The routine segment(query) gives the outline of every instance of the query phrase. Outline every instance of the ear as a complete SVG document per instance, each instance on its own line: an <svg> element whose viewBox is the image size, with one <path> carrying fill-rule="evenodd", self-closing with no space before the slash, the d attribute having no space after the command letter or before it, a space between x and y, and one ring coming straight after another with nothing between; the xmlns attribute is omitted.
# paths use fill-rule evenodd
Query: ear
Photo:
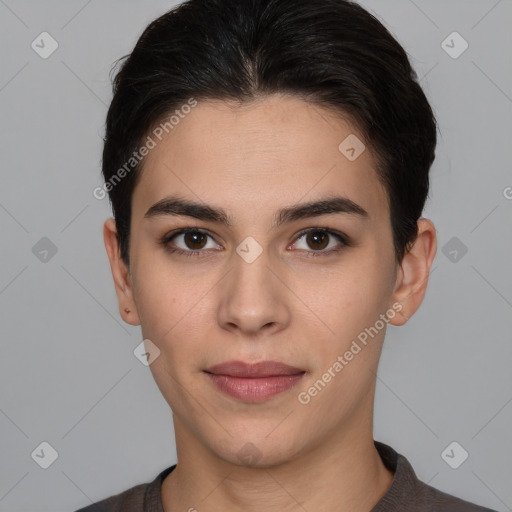
<svg viewBox="0 0 512 512"><path fill-rule="evenodd" d="M402 308L394 318L390 319L390 323L397 326L405 324L421 305L426 292L430 270L437 248L437 242L436 231L433 223L429 220L424 218L420 218L417 223L418 227L418 235L412 247L405 255L398 270L393 297L394 301L400 304Z"/></svg>
<svg viewBox="0 0 512 512"><path fill-rule="evenodd" d="M125 322L132 325L140 325L140 322L135 302L133 296L133 292L130 272L120 255L120 246L117 234L116 224L114 218L110 218L105 221L103 231L104 241L109 260L118 301L120 314Z"/></svg>

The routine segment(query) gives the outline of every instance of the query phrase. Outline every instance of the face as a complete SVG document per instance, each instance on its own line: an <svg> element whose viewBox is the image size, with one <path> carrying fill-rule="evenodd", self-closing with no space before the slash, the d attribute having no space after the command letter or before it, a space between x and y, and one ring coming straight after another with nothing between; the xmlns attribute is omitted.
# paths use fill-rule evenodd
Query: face
<svg viewBox="0 0 512 512"><path fill-rule="evenodd" d="M218 101L199 102L150 152L133 196L130 247L130 271L125 289L117 291L123 306L130 300L130 323L141 325L143 336L161 351L150 367L156 383L173 411L176 432L204 447L220 459L237 464L248 457L255 464L277 464L313 450L326 440L356 432L356 428L370 428L377 365L387 323L398 323L397 291L403 274L395 262L389 211L384 189L378 181L371 149L354 146L354 136L363 141L357 129L330 111L290 96L274 95L242 107ZM206 372L216 365L234 361L253 363L276 360L295 369L286 371L272 367L252 378L238 375L232 364L213 375ZM176 203L161 206L166 197L194 203L202 208L179 209ZM321 208L320 201L332 201L329 207Z"/></svg>

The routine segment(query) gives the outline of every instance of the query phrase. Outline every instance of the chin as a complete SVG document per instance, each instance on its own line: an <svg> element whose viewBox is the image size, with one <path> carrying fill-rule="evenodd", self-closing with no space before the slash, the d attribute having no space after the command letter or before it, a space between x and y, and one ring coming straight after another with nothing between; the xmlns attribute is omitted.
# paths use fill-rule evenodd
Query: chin
<svg viewBox="0 0 512 512"><path fill-rule="evenodd" d="M304 440L295 442L288 434L284 439L277 435L271 438L266 437L271 429L265 433L248 437L247 434L239 438L236 436L230 437L223 442L221 446L217 446L214 451L218 457L231 464L245 468L266 469L282 465L287 463L299 456L304 446Z"/></svg>

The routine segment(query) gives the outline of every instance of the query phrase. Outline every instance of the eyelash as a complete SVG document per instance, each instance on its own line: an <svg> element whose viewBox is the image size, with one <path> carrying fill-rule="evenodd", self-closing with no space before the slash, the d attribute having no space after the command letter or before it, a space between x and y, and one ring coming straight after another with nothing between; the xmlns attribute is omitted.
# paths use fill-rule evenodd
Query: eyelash
<svg viewBox="0 0 512 512"><path fill-rule="evenodd" d="M323 228L308 228L303 230L296 235L295 241L310 233L323 233L334 237L341 243L341 247L340 247L326 251L320 250L316 251L312 250L307 252L309 257L313 257L313 258L330 255L341 251L346 247L352 247L353 245L351 239L342 233L331 229ZM183 228L167 234L159 241L169 253L173 254L182 255L188 257L204 257L200 254L205 250L191 250L185 251L181 249L168 246L172 239L182 234L191 233L200 233L213 238L209 233L201 229L195 228Z"/></svg>

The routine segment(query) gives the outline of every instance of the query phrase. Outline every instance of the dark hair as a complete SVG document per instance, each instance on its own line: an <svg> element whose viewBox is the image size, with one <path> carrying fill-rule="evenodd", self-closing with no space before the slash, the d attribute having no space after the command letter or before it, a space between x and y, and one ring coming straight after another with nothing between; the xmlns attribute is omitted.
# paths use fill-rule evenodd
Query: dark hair
<svg viewBox="0 0 512 512"><path fill-rule="evenodd" d="M121 58L125 59L113 82L114 96L107 114L102 169L117 226L121 257L129 266L129 242L132 194L141 174L143 159L138 163L132 158L153 128L178 108L190 102L211 99L246 102L277 92L292 94L312 103L332 109L354 124L377 161L377 175L387 192L396 260L399 264L417 236L417 221L420 217L429 191L429 170L435 157L437 125L434 115L403 48L378 20L356 3L345 0L188 0L150 23L140 37L132 53ZM132 169L125 167L131 161Z"/></svg>

